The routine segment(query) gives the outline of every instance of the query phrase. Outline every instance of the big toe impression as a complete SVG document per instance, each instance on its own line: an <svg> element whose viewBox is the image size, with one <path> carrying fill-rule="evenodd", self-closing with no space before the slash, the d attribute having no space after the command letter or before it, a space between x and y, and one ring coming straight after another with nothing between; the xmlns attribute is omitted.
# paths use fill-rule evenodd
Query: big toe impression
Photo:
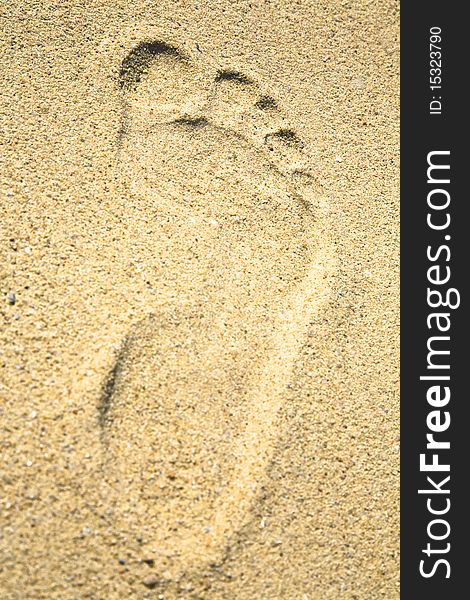
<svg viewBox="0 0 470 600"><path fill-rule="evenodd" d="M122 63L119 78L119 84L125 109L124 133L142 132L159 123L168 122L186 115L197 116L205 100L205 92L203 78L183 52L171 45L161 42L142 42L129 53Z"/></svg>

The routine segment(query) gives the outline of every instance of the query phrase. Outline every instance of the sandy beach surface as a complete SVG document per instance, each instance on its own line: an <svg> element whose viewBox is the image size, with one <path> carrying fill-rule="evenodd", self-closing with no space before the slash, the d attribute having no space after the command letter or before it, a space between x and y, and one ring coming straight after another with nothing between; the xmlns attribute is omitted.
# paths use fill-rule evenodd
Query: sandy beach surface
<svg viewBox="0 0 470 600"><path fill-rule="evenodd" d="M399 477L398 337L399 163L399 17L397 1L284 0L134 1L28 1L0 7L0 257L1 281L0 406L1 481L0 595L2 599L257 599L302 600L398 599Z"/></svg>

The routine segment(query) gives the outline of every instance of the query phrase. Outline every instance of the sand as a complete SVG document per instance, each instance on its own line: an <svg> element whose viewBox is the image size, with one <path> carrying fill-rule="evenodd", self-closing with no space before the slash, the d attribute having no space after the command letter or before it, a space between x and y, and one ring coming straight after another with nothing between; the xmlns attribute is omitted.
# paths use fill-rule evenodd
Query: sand
<svg viewBox="0 0 470 600"><path fill-rule="evenodd" d="M284 599L289 600L398 598L399 469L398 404L398 130L398 7L396 2L227 2L138 2L28 2L1 9L1 290L2 302L0 412L2 454L0 588L3 599L111 599L133 598Z"/></svg>

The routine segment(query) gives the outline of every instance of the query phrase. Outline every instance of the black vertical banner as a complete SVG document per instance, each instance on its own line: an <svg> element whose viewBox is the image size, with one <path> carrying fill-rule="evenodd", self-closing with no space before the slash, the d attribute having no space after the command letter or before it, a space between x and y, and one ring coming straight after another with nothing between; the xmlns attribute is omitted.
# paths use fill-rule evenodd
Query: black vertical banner
<svg viewBox="0 0 470 600"><path fill-rule="evenodd" d="M401 485L401 595L403 599L470 598L467 581L470 576L469 554L470 532L470 440L469 395L464 384L464 376L470 369L470 345L468 341L468 282L470 271L469 193L464 187L465 178L470 171L470 153L463 145L469 135L467 116L468 71L466 45L468 38L468 26L462 3L429 1L425 3L406 2L401 5L401 421L402 476Z"/></svg>

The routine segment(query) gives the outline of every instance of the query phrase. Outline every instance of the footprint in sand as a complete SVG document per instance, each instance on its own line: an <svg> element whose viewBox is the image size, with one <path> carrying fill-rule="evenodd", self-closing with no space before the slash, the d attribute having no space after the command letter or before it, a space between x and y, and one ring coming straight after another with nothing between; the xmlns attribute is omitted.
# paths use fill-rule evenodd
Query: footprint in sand
<svg viewBox="0 0 470 600"><path fill-rule="evenodd" d="M123 112L119 143L119 172L130 204L137 206L142 222L158 230L157 246L148 250L154 275L155 314L134 325L125 340L104 386L99 409L107 475L114 488L113 502L116 525L126 532L138 531L144 539L144 550L161 578L179 578L183 573L221 562L233 535L246 523L271 458L277 436L277 418L307 324L327 300L333 260L322 206L299 139L280 114L276 101L248 77L236 71L222 70L210 75L177 49L162 42L144 42L134 48L122 62L119 81Z"/></svg>

